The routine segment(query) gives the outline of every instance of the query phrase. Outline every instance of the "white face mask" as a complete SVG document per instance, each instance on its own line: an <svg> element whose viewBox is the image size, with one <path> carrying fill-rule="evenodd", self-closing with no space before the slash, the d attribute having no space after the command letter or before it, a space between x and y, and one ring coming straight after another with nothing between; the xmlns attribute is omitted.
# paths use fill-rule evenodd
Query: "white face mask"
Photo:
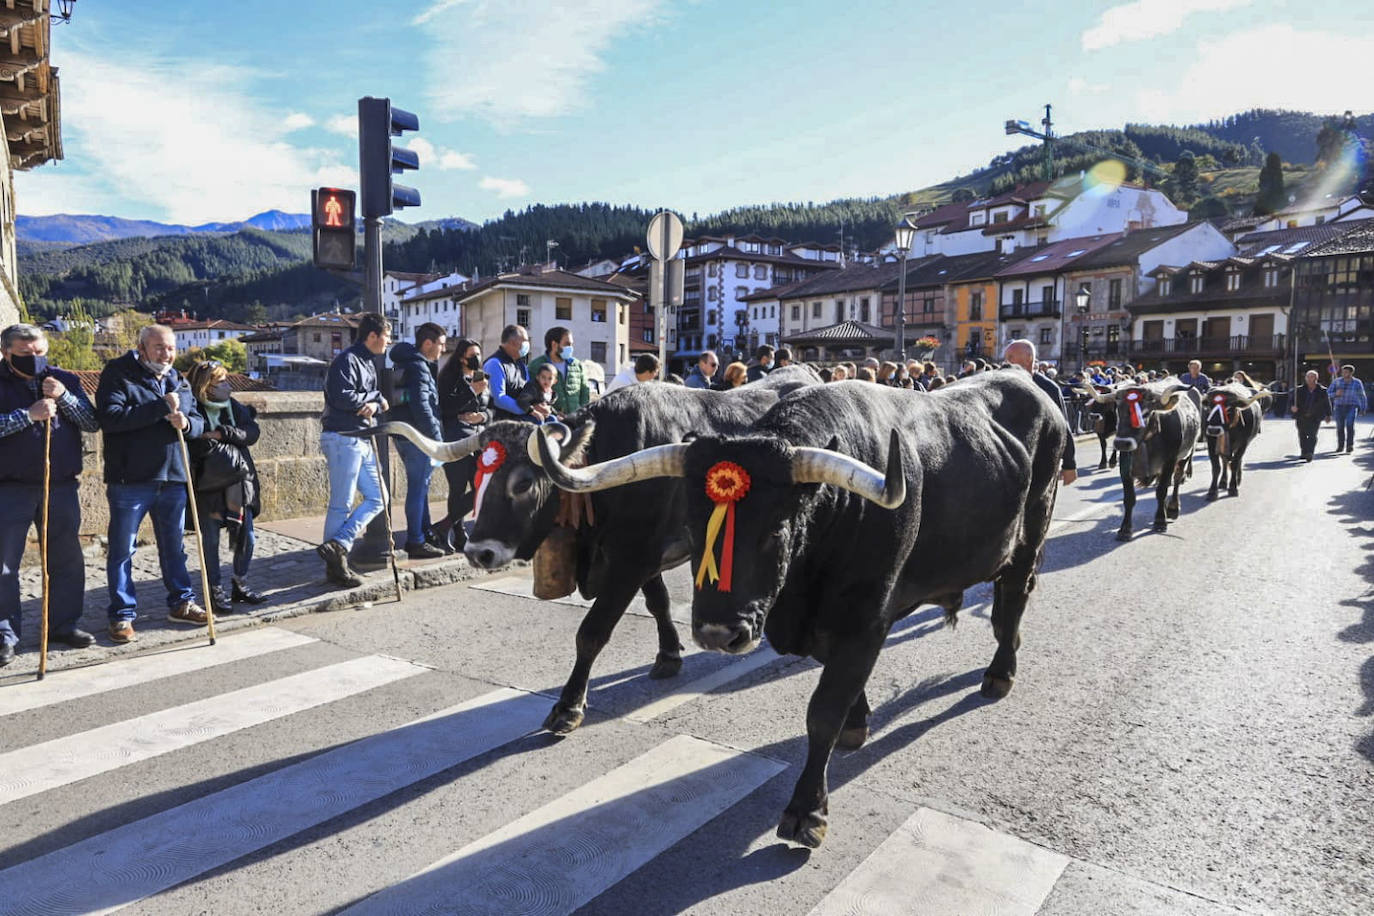
<svg viewBox="0 0 1374 916"><path fill-rule="evenodd" d="M158 363L150 361L145 358L140 357L140 362L158 377L164 376L173 366L169 363Z"/></svg>

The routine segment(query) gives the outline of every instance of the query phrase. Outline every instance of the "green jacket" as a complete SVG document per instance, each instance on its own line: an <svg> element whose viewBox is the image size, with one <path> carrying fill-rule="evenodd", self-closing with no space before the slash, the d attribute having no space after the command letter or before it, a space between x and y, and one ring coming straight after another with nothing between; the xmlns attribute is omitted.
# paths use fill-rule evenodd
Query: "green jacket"
<svg viewBox="0 0 1374 916"><path fill-rule="evenodd" d="M559 414L566 415L588 404L590 400L589 388L581 361L574 358L566 362L564 372L558 372L554 385L555 409ZM532 379L539 367L550 361L547 355L542 355L529 362L529 372Z"/></svg>

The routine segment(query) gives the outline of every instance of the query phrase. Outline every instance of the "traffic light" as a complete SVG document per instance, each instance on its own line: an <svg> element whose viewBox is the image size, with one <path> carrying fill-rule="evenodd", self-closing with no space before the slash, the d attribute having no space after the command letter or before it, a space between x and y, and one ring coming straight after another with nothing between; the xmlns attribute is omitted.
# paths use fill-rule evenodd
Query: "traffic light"
<svg viewBox="0 0 1374 916"><path fill-rule="evenodd" d="M312 189L312 240L313 260L316 267L330 269L353 270L355 265L356 230L355 225L356 195L352 190L333 188Z"/></svg>
<svg viewBox="0 0 1374 916"><path fill-rule="evenodd" d="M393 107L388 99L364 97L358 103L362 213L365 218L377 218L391 215L394 209L421 204L420 194L416 189L393 183L392 175L405 169L419 169L419 156L405 147L392 147L392 137L401 136L404 131L418 131L419 121L415 114Z"/></svg>

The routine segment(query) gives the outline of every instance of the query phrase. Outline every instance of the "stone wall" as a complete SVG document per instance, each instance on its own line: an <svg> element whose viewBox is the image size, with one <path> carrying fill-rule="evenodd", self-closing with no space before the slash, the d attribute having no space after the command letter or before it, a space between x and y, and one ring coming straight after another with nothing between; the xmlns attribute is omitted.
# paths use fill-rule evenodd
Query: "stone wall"
<svg viewBox="0 0 1374 916"><path fill-rule="evenodd" d="M327 504L328 476L325 461L319 449L320 422L324 402L320 392L271 391L235 393L235 399L256 409L261 431L260 440L251 450L262 484L262 520L323 515ZM103 479L99 433L86 435L81 493L84 534L103 534L108 524L108 510ZM393 525L402 525L405 476L395 449L391 448ZM443 472L436 470L430 489L430 502L443 501L447 492Z"/></svg>

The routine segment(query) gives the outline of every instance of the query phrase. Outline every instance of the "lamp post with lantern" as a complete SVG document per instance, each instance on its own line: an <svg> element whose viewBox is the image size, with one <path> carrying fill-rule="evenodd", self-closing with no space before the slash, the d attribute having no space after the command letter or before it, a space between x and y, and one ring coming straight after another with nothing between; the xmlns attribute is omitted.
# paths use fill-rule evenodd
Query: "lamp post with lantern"
<svg viewBox="0 0 1374 916"><path fill-rule="evenodd" d="M905 299L907 268L907 258L917 229L904 217L895 228L895 247L900 256L901 267L899 276L898 293L895 316L896 332L896 346L898 359L904 365L906 361L905 334Z"/></svg>
<svg viewBox="0 0 1374 916"><path fill-rule="evenodd" d="M1080 371L1086 372L1086 368L1088 344L1088 326L1086 318L1091 302L1091 294L1089 286L1085 283L1080 285L1078 291L1074 294L1076 311L1082 320L1079 332Z"/></svg>

